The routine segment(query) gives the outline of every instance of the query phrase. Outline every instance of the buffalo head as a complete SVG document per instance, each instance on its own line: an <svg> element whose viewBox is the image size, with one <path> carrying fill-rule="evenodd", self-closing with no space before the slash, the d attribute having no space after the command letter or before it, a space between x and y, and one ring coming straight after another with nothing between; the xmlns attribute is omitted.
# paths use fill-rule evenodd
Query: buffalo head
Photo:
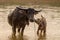
<svg viewBox="0 0 60 40"><path fill-rule="evenodd" d="M35 15L42 11L43 10L37 11L36 10L32 8L28 8L27 11L27 16L32 23L34 20L34 15Z"/></svg>

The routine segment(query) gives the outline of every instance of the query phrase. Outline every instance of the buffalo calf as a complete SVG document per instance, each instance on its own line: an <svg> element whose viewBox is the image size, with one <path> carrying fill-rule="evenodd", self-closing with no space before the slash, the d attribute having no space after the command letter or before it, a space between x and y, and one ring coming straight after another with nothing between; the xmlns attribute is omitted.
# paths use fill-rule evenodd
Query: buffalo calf
<svg viewBox="0 0 60 40"><path fill-rule="evenodd" d="M39 19L39 18L35 20L35 23L39 24L38 25L37 35L39 35L39 29L41 34L43 33L46 34L46 23L47 25L46 20L41 14L41 19Z"/></svg>

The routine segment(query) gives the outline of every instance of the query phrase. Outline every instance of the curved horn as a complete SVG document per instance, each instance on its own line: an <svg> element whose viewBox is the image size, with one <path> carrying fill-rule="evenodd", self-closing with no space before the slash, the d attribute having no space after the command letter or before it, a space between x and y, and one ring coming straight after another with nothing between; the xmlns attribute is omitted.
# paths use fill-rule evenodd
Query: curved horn
<svg viewBox="0 0 60 40"><path fill-rule="evenodd" d="M37 12L41 12L43 10L38 10L40 11L34 11Z"/></svg>

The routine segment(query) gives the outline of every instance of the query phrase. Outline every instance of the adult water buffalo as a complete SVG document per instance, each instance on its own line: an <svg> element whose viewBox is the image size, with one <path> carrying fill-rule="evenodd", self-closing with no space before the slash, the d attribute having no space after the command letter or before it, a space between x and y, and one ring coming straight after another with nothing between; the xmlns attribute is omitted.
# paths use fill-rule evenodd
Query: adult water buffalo
<svg viewBox="0 0 60 40"><path fill-rule="evenodd" d="M17 34L16 33L16 28L18 28L18 32L20 32L21 29L21 34L22 36L26 25L29 25L29 21L32 22L34 21L34 15L37 14L38 14L38 12L42 11L40 10L41 11L36 11L36 10L32 8L24 9L22 8L16 7L14 11L8 15L8 22L12 27L13 35Z"/></svg>

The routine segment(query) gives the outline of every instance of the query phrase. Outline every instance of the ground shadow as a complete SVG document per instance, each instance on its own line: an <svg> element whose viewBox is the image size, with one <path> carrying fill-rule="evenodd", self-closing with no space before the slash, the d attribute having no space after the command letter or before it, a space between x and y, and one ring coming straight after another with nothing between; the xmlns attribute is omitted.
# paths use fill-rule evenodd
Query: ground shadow
<svg viewBox="0 0 60 40"><path fill-rule="evenodd" d="M12 34L9 38L9 40L28 40L28 36L24 35L22 37L20 33L19 35L14 36L13 38Z"/></svg>
<svg viewBox="0 0 60 40"><path fill-rule="evenodd" d="M46 40L46 34L41 34L38 36L38 40Z"/></svg>

